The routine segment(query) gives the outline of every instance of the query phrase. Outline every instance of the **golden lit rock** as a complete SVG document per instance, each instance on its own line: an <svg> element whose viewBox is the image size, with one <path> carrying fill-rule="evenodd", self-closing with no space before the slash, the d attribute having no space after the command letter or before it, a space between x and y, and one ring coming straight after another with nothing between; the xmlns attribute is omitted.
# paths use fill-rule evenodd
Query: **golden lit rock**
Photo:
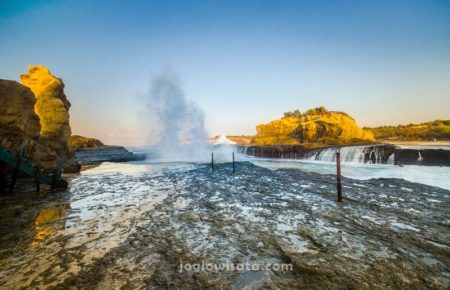
<svg viewBox="0 0 450 290"><path fill-rule="evenodd" d="M25 74L20 76L23 85L27 86L34 94L36 99L35 110L40 119L41 126L39 139L40 143L55 150L59 158L65 161L64 167L66 171L77 171L77 167L75 161L73 161L73 152L70 146L69 139L71 135L71 130L69 122L69 113L70 103L64 93L64 84L62 80L52 75L48 69L42 65L36 66L29 66L29 74Z"/></svg>
<svg viewBox="0 0 450 290"><path fill-rule="evenodd" d="M257 135L253 138L252 142L257 145L292 144L311 144L311 143L332 145L345 144L370 143L376 141L371 131L362 129L358 126L353 118L342 112L329 112L322 108L317 108L302 114L291 115L287 114L283 118L272 121L266 124L261 124L256 127Z"/></svg>
<svg viewBox="0 0 450 290"><path fill-rule="evenodd" d="M16 153L14 149L19 147L25 137L31 140L37 140L39 137L40 127L39 118L34 111L35 97L31 91L26 87L14 81L6 80L0 80L0 145Z"/></svg>

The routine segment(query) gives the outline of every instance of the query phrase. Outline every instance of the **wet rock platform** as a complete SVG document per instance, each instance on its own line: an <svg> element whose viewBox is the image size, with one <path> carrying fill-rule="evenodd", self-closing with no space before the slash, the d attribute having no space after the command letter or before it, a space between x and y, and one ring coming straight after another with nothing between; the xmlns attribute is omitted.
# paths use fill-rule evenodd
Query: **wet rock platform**
<svg viewBox="0 0 450 290"><path fill-rule="evenodd" d="M38 199L24 199L17 196L3 197L1 203L0 288L45 287L57 289L80 288L168 289L185 288L238 289L248 287L268 289L390 289L448 289L450 282L450 194L448 190L395 179L373 179L364 181L343 178L344 203L336 203L335 176L310 173L295 169L270 170L240 161L235 175L229 163L216 165L214 173L207 164L136 165L107 163L72 178L68 191L48 193ZM180 271L180 263L203 263L244 263L273 264L278 263L293 264L291 271Z"/></svg>

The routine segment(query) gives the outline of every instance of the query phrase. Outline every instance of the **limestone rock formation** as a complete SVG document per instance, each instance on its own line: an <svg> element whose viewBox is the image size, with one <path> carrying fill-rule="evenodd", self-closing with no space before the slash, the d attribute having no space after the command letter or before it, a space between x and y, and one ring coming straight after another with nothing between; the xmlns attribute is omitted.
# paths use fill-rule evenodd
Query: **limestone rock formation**
<svg viewBox="0 0 450 290"><path fill-rule="evenodd" d="M93 138L76 135L72 135L70 138L70 142L71 148L75 151L80 149L89 148L94 148L104 146L103 142L97 139Z"/></svg>
<svg viewBox="0 0 450 290"><path fill-rule="evenodd" d="M64 84L62 80L52 75L46 67L42 65L29 67L29 74L20 75L22 84L31 89L36 98L35 111L39 117L41 126L40 131L39 143L54 150L59 158L64 160L64 168L66 172L70 172L77 171L78 166L74 160L74 156L73 151L70 146L69 139L71 135L71 130L69 122L69 109L71 105L64 93Z"/></svg>
<svg viewBox="0 0 450 290"><path fill-rule="evenodd" d="M37 140L39 137L40 128L39 118L34 111L35 97L29 89L14 81L6 80L0 80L0 145L9 149L19 148L25 136L26 137L31 140Z"/></svg>
<svg viewBox="0 0 450 290"><path fill-rule="evenodd" d="M304 114L287 114L281 119L272 121L267 124L263 124L256 127L257 135L253 138L252 143L258 145L291 144L308 144L310 143L331 145L346 144L369 143L376 142L372 132L363 129L358 126L353 118L342 112L329 112L322 108L310 110Z"/></svg>
<svg viewBox="0 0 450 290"><path fill-rule="evenodd" d="M27 158L46 168L53 169L55 166L56 152L40 143L39 140L41 127L39 117L34 111L35 101L35 97L30 89L14 81L6 80L0 80L0 146L6 148L17 155L22 142L27 141L28 145L25 156Z"/></svg>

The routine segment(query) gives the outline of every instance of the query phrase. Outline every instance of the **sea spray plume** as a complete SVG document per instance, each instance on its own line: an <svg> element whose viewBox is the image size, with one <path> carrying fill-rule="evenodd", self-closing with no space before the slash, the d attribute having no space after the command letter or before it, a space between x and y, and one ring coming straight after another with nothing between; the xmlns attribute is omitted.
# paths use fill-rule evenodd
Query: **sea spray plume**
<svg viewBox="0 0 450 290"><path fill-rule="evenodd" d="M194 159L203 149L207 140L208 136L204 126L204 113L194 102L186 100L183 92L179 85L175 76L166 73L157 77L152 81L150 90L148 96L148 110L152 117L156 119L157 130L153 131L152 137L158 140L155 147L158 151L162 158L167 159Z"/></svg>

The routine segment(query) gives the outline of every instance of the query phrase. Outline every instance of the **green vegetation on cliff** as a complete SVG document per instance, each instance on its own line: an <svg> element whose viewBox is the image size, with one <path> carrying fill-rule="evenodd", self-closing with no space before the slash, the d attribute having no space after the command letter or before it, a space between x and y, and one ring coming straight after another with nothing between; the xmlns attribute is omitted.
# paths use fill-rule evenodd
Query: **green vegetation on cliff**
<svg viewBox="0 0 450 290"><path fill-rule="evenodd" d="M419 124L413 124L393 126L383 126L372 128L365 128L373 133L377 140L381 141L386 140L411 141L445 140L450 140L450 120L438 120Z"/></svg>
<svg viewBox="0 0 450 290"><path fill-rule="evenodd" d="M372 132L362 129L356 124L355 120L345 113L328 111L323 107L313 108L302 114L299 110L284 113L284 117L256 127L257 135L252 139L252 143L257 145L294 144L307 144L316 146L325 145L356 144L376 142Z"/></svg>

